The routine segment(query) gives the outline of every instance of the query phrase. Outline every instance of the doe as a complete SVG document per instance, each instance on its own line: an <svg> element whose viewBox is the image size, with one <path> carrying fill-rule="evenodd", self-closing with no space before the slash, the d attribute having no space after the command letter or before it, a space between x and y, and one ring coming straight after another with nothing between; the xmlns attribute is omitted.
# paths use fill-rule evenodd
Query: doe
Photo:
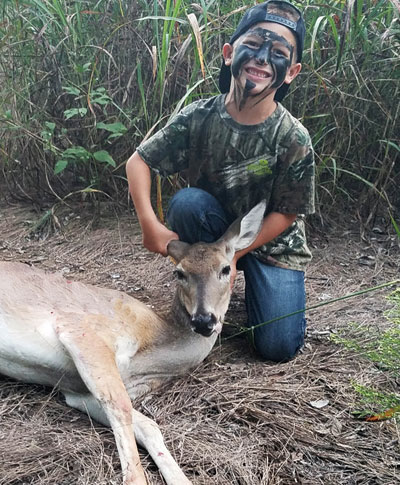
<svg viewBox="0 0 400 485"><path fill-rule="evenodd" d="M0 373L24 382L56 387L65 395L67 405L87 413L94 419L112 428L119 454L125 485L143 485L147 483L138 455L137 443L147 449L168 485L187 485L191 483L186 477L165 446L159 429L155 422L133 409L132 401L152 390L174 376L186 373L189 369L197 365L209 354L221 329L230 298L230 264L235 252L251 245L260 230L265 210L265 202L260 202L248 214L234 222L217 242L190 245L180 241L170 241L167 252L176 260L177 289L169 318L162 319L144 304L122 292L69 281L58 274L50 274L20 263L0 262Z"/></svg>

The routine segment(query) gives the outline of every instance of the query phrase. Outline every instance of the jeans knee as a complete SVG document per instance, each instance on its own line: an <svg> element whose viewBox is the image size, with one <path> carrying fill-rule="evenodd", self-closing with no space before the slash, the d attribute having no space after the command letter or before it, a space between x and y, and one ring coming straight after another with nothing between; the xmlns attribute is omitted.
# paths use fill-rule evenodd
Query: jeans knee
<svg viewBox="0 0 400 485"><path fill-rule="evenodd" d="M224 210L216 198L204 190L196 188L184 188L177 192L171 199L167 213L167 221L173 231L178 233L181 240L191 243L200 241L209 242L215 241L225 230L227 226Z"/></svg>
<svg viewBox="0 0 400 485"><path fill-rule="evenodd" d="M211 195L201 189L189 187L191 188L184 188L178 191L171 199L167 212L167 220L169 224L173 225L175 220L180 220L184 221L188 219L192 220L193 218L198 219L207 209L210 203Z"/></svg>
<svg viewBox="0 0 400 485"><path fill-rule="evenodd" d="M306 321L304 317L295 328L292 327L291 331L275 333L276 332L259 332L255 331L253 341L255 349L259 356L264 360L276 362L286 362L294 358L304 344Z"/></svg>
<svg viewBox="0 0 400 485"><path fill-rule="evenodd" d="M280 363L287 362L294 358L302 346L302 343L294 346L285 344L279 345L270 346L265 344L261 342L255 342L255 348L257 353L262 360L271 361L276 363Z"/></svg>

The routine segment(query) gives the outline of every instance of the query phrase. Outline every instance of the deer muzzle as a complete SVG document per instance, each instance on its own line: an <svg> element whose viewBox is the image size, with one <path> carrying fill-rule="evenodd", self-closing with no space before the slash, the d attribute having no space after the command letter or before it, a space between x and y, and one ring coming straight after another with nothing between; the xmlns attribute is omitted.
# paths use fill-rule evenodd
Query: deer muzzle
<svg viewBox="0 0 400 485"><path fill-rule="evenodd" d="M214 314L210 313L197 313L191 316L191 323L192 327L195 332L207 337L211 336L216 329L217 319Z"/></svg>

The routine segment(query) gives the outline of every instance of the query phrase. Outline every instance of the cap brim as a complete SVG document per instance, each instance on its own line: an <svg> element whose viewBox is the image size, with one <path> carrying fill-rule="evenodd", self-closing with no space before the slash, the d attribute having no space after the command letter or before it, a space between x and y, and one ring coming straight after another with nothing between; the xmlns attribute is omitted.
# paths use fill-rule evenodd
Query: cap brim
<svg viewBox="0 0 400 485"><path fill-rule="evenodd" d="M290 84L283 84L276 92L274 98L275 101L280 102L282 101L287 94L289 90L290 86Z"/></svg>
<svg viewBox="0 0 400 485"><path fill-rule="evenodd" d="M230 66L226 66L224 61L222 61L219 78L219 86L221 93L228 93L230 89L231 81L231 70Z"/></svg>

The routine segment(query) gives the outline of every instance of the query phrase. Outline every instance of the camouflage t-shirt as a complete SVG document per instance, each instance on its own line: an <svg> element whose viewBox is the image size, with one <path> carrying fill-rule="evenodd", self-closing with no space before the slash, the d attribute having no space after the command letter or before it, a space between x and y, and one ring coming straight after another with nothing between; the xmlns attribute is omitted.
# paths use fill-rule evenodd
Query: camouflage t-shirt
<svg viewBox="0 0 400 485"><path fill-rule="evenodd" d="M197 101L187 106L162 129L138 147L137 152L149 166L164 176L184 171L190 186L202 188L217 198L226 211L231 220L243 214L264 198L267 202L267 213L274 212L299 215L294 223L275 239L255 250L253 254L267 264L298 270L303 270L311 255L306 243L303 215L314 213L314 160L310 137L307 130L279 103L274 113L259 125L243 125L235 121L228 113L225 107L225 95L220 95L209 99Z"/></svg>

